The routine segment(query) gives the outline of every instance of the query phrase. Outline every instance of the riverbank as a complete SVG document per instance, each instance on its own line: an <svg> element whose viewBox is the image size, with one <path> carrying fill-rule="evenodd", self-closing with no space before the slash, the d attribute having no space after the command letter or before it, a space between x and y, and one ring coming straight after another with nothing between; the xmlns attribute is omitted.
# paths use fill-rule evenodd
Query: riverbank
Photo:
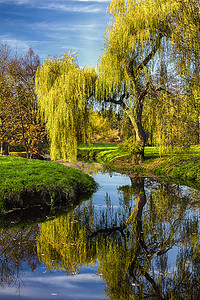
<svg viewBox="0 0 200 300"><path fill-rule="evenodd" d="M76 169L53 162L26 159L12 156L0 156L0 204L0 212L4 213L15 208L24 208L40 205L45 205L58 206L64 204L66 204L70 206L76 204L76 202L93 193L96 189L96 184L93 178L80 170Z"/></svg>
<svg viewBox="0 0 200 300"><path fill-rule="evenodd" d="M92 153L98 161L104 164L108 168L114 171L122 173L129 175L133 174L137 174L143 176L158 177L162 178L162 177L170 179L177 182L186 182L190 186L194 184L200 186L200 146L196 146L192 148L189 152L185 153L174 154L170 154L164 153L160 158L158 148L154 147L145 147L145 162L139 165L134 165L132 162L131 154L120 151L119 150L116 144L109 144L106 148L106 144L102 144L102 149L101 144L97 144L90 149L84 146L81 147L79 151L81 153L80 158L83 156L87 156L89 157Z"/></svg>
<svg viewBox="0 0 200 300"><path fill-rule="evenodd" d="M200 189L200 155L190 155L183 155L163 156L165 157L146 159L145 162L139 165L133 165L131 162L131 157L123 157L114 159L110 162L106 163L106 167L112 170L122 173L131 175L132 174L136 174L142 176L154 177L166 179L169 179L177 183L183 183L189 186L192 186Z"/></svg>

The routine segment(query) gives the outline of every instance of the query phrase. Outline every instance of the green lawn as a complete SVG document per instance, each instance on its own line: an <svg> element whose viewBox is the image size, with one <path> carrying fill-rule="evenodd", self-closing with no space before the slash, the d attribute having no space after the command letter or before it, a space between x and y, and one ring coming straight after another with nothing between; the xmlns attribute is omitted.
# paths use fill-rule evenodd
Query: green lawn
<svg viewBox="0 0 200 300"><path fill-rule="evenodd" d="M101 162L103 163L107 163L119 157L125 157L130 155L130 153L121 151L118 147L121 144L117 143L96 143L91 145L87 144L81 145L78 148L78 158L81 159L96 159ZM156 147L145 147L145 157L148 158L152 158L159 157L159 149Z"/></svg>
<svg viewBox="0 0 200 300"><path fill-rule="evenodd" d="M90 144L79 145L78 150L78 158L81 159L89 160L92 159L96 159L97 156L100 152L105 151L113 151L117 150L118 146L118 144L116 143L96 143L89 145Z"/></svg>
<svg viewBox="0 0 200 300"><path fill-rule="evenodd" d="M117 149L118 145L117 143L95 143L91 145L87 144L85 144L79 145L79 149L83 150L87 150L91 148L91 149L95 150L98 149L96 150L109 149L107 148L112 149Z"/></svg>
<svg viewBox="0 0 200 300"><path fill-rule="evenodd" d="M87 194L91 194L95 189L96 185L92 177L79 170L71 168L55 162L49 162L37 160L26 159L18 157L8 156L0 156L0 204L2 209L6 208L5 204L9 202L9 208L12 203L12 198L16 203L20 203L20 197L27 193L38 195L42 194L41 198L49 198L49 201L54 201L54 198L59 195L67 198L72 197L76 198Z"/></svg>

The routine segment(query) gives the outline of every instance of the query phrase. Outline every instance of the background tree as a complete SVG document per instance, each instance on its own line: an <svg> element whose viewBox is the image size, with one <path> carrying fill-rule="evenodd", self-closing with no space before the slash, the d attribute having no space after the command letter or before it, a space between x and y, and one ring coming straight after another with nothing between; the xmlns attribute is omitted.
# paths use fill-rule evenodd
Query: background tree
<svg viewBox="0 0 200 300"><path fill-rule="evenodd" d="M7 44L0 43L0 134L1 148L1 152L2 154L7 153L6 138L7 127L8 123L7 119L8 119L10 107L9 103L12 96L8 82L6 76L8 69L9 61L11 57L11 49L9 45Z"/></svg>
<svg viewBox="0 0 200 300"><path fill-rule="evenodd" d="M118 142L122 139L120 138L122 131L121 125L122 123L122 117L119 112L116 112L111 106L107 107L102 106L101 109L93 109L96 107L90 109L89 114L89 124L91 131L91 142L95 143L96 142Z"/></svg>
<svg viewBox="0 0 200 300"><path fill-rule="evenodd" d="M9 69L10 81L12 85L15 107L14 105L15 112L13 120L13 125L16 124L12 128L13 143L22 143L26 151L27 155L40 152L41 150L41 146L40 144L44 141L45 137L44 127L38 123L37 108L37 101L35 91L35 75L36 71L40 64L40 61L38 55L35 55L32 49L29 50L25 56L19 59L15 58L10 61Z"/></svg>
<svg viewBox="0 0 200 300"><path fill-rule="evenodd" d="M12 53L12 49L5 44L1 44L0 58L1 72L0 86L1 90L0 101L0 121L1 137L3 141L8 143L11 145L22 145L25 149L28 156L42 151L42 146L45 136L44 127L38 123L37 108L37 101L34 89L34 79L35 73L40 63L39 57L35 54L31 48L24 57L18 58Z"/></svg>

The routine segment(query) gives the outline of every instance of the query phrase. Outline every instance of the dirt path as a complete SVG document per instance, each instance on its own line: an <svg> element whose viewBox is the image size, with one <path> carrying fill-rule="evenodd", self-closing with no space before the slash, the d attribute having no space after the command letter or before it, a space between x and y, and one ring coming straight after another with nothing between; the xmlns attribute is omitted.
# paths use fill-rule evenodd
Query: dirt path
<svg viewBox="0 0 200 300"><path fill-rule="evenodd" d="M80 161L74 162L70 162L66 161L66 162L62 160L57 160L54 162L60 163L67 166L82 170L84 172L90 174L99 172L101 170L103 171L104 168L103 167L100 163L92 163ZM50 157L51 156L47 155L45 156L45 160L50 161L51 161Z"/></svg>

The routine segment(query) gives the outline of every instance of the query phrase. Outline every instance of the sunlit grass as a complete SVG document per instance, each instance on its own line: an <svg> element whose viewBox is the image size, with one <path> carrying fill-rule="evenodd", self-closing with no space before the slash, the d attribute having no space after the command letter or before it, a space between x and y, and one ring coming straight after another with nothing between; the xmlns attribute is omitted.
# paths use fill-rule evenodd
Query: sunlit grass
<svg viewBox="0 0 200 300"><path fill-rule="evenodd" d="M200 145L193 145L195 146L191 146L191 152L198 153L200 154Z"/></svg>
<svg viewBox="0 0 200 300"><path fill-rule="evenodd" d="M147 146L144 150L145 162L139 166L135 166L131 164L131 153L119 151L118 144L103 143L105 144L94 144L93 147L95 155L95 158L99 161L116 170L129 172L135 171L141 173L146 173L158 176L167 176L178 179L200 182L200 146L198 145L191 147L189 151L185 152L177 153L173 153L165 152L160 155L158 147L153 147ZM89 151L89 147L84 145L79 149L84 149L85 151Z"/></svg>
<svg viewBox="0 0 200 300"><path fill-rule="evenodd" d="M196 182L200 182L200 155L198 154L195 155L194 153L189 155L187 154L183 154L171 155L164 157L158 158L150 162L146 161L143 166L141 166L142 170L145 171L149 171L156 175L165 175L169 176L173 178L178 178L184 180L195 180Z"/></svg>
<svg viewBox="0 0 200 300"><path fill-rule="evenodd" d="M95 183L93 178L79 170L71 168L55 162L49 162L37 160L26 159L18 157L8 156L0 156L0 199L1 205L7 198L11 198L22 193L27 190L31 192L33 190L40 194L40 190L44 193L49 193L51 199L55 191L66 194L72 194L76 197L80 195L89 194L95 189Z"/></svg>
<svg viewBox="0 0 200 300"><path fill-rule="evenodd" d="M78 149L79 148L81 150L87 150L91 149L96 150L98 149L99 150L114 149L112 150L117 149L118 145L117 143L95 143L90 145L88 144L79 145Z"/></svg>
<svg viewBox="0 0 200 300"><path fill-rule="evenodd" d="M92 159L96 159L99 153L105 151L114 151L118 148L118 144L116 143L96 143L88 145L90 144L79 145L78 150L78 158L81 159L87 159L85 160Z"/></svg>

